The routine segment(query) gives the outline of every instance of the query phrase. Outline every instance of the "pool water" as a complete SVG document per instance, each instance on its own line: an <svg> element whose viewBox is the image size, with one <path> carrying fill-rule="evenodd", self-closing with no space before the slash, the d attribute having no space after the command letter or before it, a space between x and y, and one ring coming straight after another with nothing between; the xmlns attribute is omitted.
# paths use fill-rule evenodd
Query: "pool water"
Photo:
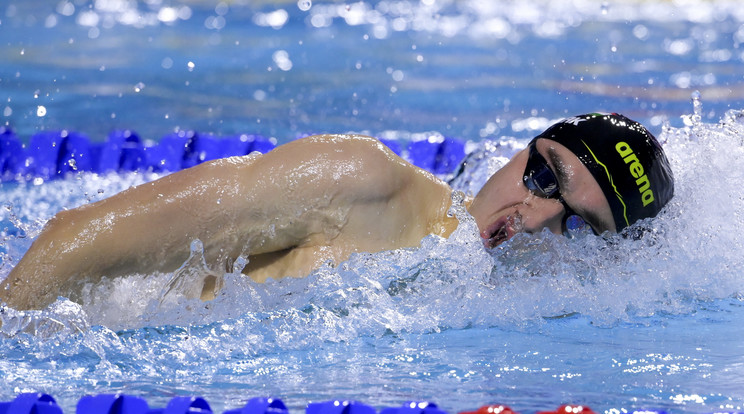
<svg viewBox="0 0 744 414"><path fill-rule="evenodd" d="M571 240L545 233L518 236L491 252L482 249L472 218L456 207L462 225L450 239L426 238L420 248L354 256L336 268L324 267L305 278L255 284L236 274L225 274L226 289L212 302L189 301L178 291L162 296L169 274L137 275L86 287L79 304L62 298L42 312L5 311L0 339L0 402L24 391L50 392L68 412L85 393L125 392L144 397L154 406L163 406L173 395L203 395L216 410L240 407L247 398L264 395L280 396L293 412L301 412L307 402L338 398L359 400L380 408L409 400L433 400L450 413L500 401L528 414L573 401L607 413L653 408L679 412L744 411L744 195L742 162L744 129L744 13L737 2L562 2L394 1L339 3L316 2L65 1L19 1L0 8L0 120L25 140L40 130L69 129L102 141L112 129L131 128L152 142L175 130L192 130L222 136L255 132L283 143L307 133L355 131L405 142L444 135L467 141L472 164L452 185L472 194L503 161L554 120L577 113L617 110L646 124L665 145L677 182L675 197L641 240L589 237ZM95 201L164 174L144 172L101 175L86 173L59 180L2 183L0 278L6 276L48 219L58 211Z"/></svg>

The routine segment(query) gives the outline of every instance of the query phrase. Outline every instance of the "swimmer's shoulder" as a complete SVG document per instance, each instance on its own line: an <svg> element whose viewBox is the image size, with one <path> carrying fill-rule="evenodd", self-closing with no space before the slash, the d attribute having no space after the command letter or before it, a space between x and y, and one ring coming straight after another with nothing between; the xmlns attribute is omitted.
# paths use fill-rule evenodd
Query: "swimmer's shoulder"
<svg viewBox="0 0 744 414"><path fill-rule="evenodd" d="M305 169L314 169L327 178L333 180L333 185L351 194L359 192L364 198L377 196L384 197L407 187L412 184L419 186L421 181L439 182L432 176L404 160L376 138L353 134L328 134L311 136L294 141L276 149L281 151L280 158L286 160L305 160Z"/></svg>
<svg viewBox="0 0 744 414"><path fill-rule="evenodd" d="M355 179L365 179L360 173L379 177L387 173L398 174L412 166L399 157L385 145L375 138L363 135L349 134L326 134L306 137L288 143L274 149L276 158L303 165L308 168L312 166L322 166L326 169L315 168L320 172L325 173L334 172L343 175L355 175Z"/></svg>
<svg viewBox="0 0 744 414"><path fill-rule="evenodd" d="M324 134L311 136L296 140L285 145L287 147L296 147L313 152L326 152L349 153L349 155L362 154L372 156L376 155L387 156L394 155L390 149L375 138L369 136L354 134Z"/></svg>

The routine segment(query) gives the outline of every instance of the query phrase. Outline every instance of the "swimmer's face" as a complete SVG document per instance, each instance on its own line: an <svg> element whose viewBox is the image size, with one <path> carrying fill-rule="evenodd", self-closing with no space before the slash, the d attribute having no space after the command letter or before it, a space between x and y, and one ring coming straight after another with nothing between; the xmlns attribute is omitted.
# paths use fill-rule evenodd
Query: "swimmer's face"
<svg viewBox="0 0 744 414"><path fill-rule="evenodd" d="M537 233L546 228L556 234L562 234L565 229L564 219L566 215L565 207L558 199L541 197L528 190L523 181L525 169L529 155L529 149L525 149L516 154L507 164L490 178L475 198L469 210L475 219L485 245L489 248L497 246L519 232ZM538 139L535 143L537 152L543 156L557 179L560 193L568 206L579 215L598 233L606 231L614 232L616 228L610 207L599 185L586 167L572 152L562 145L547 139Z"/></svg>

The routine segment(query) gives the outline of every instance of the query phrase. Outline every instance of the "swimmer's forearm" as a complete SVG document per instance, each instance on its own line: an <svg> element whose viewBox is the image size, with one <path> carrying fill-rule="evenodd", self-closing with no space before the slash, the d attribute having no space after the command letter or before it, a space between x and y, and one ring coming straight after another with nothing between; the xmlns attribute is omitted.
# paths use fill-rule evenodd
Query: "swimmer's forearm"
<svg viewBox="0 0 744 414"><path fill-rule="evenodd" d="M77 283L96 282L103 276L113 277L125 274L175 270L188 257L191 240L201 239L209 265L218 265L232 260L247 249L253 254L280 250L297 243L294 233L273 230L270 221L274 219L267 203L272 202L267 192L257 190L253 182L245 179L245 163L240 160L221 160L217 162L202 165L126 191L96 203L60 213L49 221L35 242L0 286L0 300L17 309L39 308L49 304Z"/></svg>
<svg viewBox="0 0 744 414"><path fill-rule="evenodd" d="M59 291L60 287L68 282L72 272L78 273L90 262L79 254L81 244L70 238L73 232L65 219L67 212L63 212L48 222L39 236L0 286L0 300L17 309L32 309L40 308L52 302Z"/></svg>

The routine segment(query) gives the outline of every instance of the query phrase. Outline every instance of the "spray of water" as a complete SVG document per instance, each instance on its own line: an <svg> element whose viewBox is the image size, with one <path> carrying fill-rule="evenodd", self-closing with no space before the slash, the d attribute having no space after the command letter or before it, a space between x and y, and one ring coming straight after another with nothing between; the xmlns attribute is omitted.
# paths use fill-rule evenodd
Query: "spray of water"
<svg viewBox="0 0 744 414"><path fill-rule="evenodd" d="M303 279L281 279L257 285L240 274L238 265L235 272L221 275L223 287L214 301L202 302L178 283L197 274L192 268L199 266L200 244L192 245L192 258L175 274L135 275L86 286L81 307L62 298L48 309L34 313L4 309L2 330L9 336L22 331L48 335L73 334L99 325L114 329L132 329L156 326L202 326L220 322L249 339L238 348L253 352L266 346L301 347L328 340L339 341L360 336L495 326L525 328L558 317L579 314L600 326L639 320L652 315L688 313L716 299L740 298L744 290L741 251L744 240L742 169L734 168L743 158L744 111L730 111L716 124L702 123L700 96L693 96L693 114L686 116L684 128L664 127L660 137L672 164L676 181L675 197L659 216L641 224L649 230L638 240L614 236L589 236L571 240L545 232L537 234L521 234L490 252L483 249L474 223L461 204L461 193L455 192L452 212L462 224L450 238L427 237L419 247L372 254L357 254L337 267L325 266ZM484 142L469 156L467 170L452 184L459 192L472 193L523 144L511 139L498 142ZM37 212L30 202L4 209L6 225L19 231L5 231L3 273L29 243L26 234L33 236L55 207ZM86 180L72 183L48 183L42 187L19 187L20 194L53 193L65 206L69 186L80 186ZM133 183L131 177L109 187L104 196ZM105 185L97 178L92 185Z"/></svg>

